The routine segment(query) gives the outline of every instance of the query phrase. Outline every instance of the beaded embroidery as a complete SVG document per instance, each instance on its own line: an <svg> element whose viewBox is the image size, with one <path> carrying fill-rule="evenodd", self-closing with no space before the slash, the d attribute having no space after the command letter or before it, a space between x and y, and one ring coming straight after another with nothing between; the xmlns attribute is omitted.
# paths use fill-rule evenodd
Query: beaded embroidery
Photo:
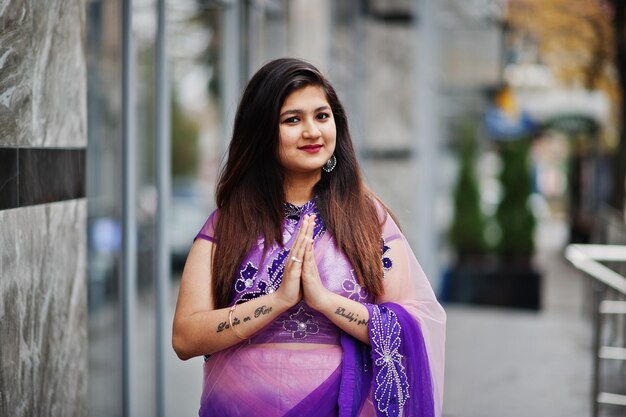
<svg viewBox="0 0 626 417"><path fill-rule="evenodd" d="M254 283L254 279L258 271L258 269L249 261L244 268L240 271L239 275L240 275L235 284L235 288L238 293L240 293L252 287Z"/></svg>
<svg viewBox="0 0 626 417"><path fill-rule="evenodd" d="M407 377L403 363L404 357L399 352L401 341L401 327L394 312L384 306L372 305L372 314L370 328L370 335L372 350L372 358L375 366L379 368L375 376L375 389L373 393L378 410L389 417L397 417L401 415L410 391Z"/></svg>
<svg viewBox="0 0 626 417"><path fill-rule="evenodd" d="M392 261L390 257L385 255L391 248L387 245L385 239L381 237L382 243L382 261L383 271L389 271L393 265Z"/></svg>
<svg viewBox="0 0 626 417"><path fill-rule="evenodd" d="M312 315L306 312L303 306L300 306L297 312L289 315L289 320L283 320L283 329L291 333L293 339L304 339L309 335L313 335L319 333L319 327Z"/></svg>
<svg viewBox="0 0 626 417"><path fill-rule="evenodd" d="M272 261L270 265L267 267L267 271L269 279L269 288L262 289L268 294L272 293L277 290L281 283L285 265L285 261L291 249L282 249ZM261 288L261 283L259 283L259 288Z"/></svg>
<svg viewBox="0 0 626 417"><path fill-rule="evenodd" d="M317 206L315 204L314 200L312 200L301 206L297 206L291 203L284 202L284 212L286 219L297 223L300 219L303 214L307 213L316 215L315 224L313 234L313 239L316 240L322 236L326 230L325 226L321 220Z"/></svg>
<svg viewBox="0 0 626 417"><path fill-rule="evenodd" d="M354 301L361 302L368 298L368 294L365 288L361 287L356 278L354 274L353 268L350 272L350 278L345 279L342 284L342 288L348 295L346 297Z"/></svg>

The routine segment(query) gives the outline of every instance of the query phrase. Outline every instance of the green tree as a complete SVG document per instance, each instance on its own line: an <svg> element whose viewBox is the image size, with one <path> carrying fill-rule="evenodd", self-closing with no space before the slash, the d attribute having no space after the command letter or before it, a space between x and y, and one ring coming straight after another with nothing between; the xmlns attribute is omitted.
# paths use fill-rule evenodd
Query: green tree
<svg viewBox="0 0 626 417"><path fill-rule="evenodd" d="M171 93L171 120L172 174L173 177L191 177L196 176L198 165L198 157L199 153L198 146L198 127L194 120L185 114L178 101L175 93Z"/></svg>
<svg viewBox="0 0 626 417"><path fill-rule="evenodd" d="M496 214L496 218L501 230L501 236L496 248L498 253L505 256L519 255L524 256L530 256L534 249L534 230L536 221L529 205L529 199L531 192L531 178L529 164L530 139L521 139L514 141L500 143L500 152L503 167L499 177L503 190L503 197L499 204Z"/></svg>
<svg viewBox="0 0 626 417"><path fill-rule="evenodd" d="M475 171L477 142L476 137L476 126L466 122L458 128L459 144L459 172L456 186L454 190L454 209L455 213L450 231L450 240L457 253L461 258L467 255L482 253L488 249L484 234L486 222L480 206L480 195L478 183Z"/></svg>

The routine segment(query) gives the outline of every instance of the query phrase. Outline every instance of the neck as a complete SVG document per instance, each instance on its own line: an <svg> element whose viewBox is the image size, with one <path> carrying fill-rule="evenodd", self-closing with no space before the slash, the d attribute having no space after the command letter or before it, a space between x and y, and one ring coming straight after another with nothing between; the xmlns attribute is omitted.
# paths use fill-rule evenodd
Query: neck
<svg viewBox="0 0 626 417"><path fill-rule="evenodd" d="M308 174L304 176L290 175L285 178L284 189L285 198L287 202L297 205L301 205L309 201L313 198L313 189L315 185L321 177L321 171L315 175Z"/></svg>

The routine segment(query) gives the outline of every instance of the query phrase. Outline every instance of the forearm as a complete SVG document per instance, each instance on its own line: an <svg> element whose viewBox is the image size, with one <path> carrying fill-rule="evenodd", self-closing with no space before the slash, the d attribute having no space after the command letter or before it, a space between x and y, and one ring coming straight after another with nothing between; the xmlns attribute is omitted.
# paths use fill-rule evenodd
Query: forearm
<svg viewBox="0 0 626 417"><path fill-rule="evenodd" d="M173 336L174 348L181 359L187 359L197 356L214 353L230 347L243 341L237 334L247 339L270 323L290 307L279 299L275 292L237 305L232 315L232 322L234 329L230 327L231 320L229 319L230 307L215 310L199 311L183 317L177 318L174 323Z"/></svg>
<svg viewBox="0 0 626 417"><path fill-rule="evenodd" d="M370 345L368 324L369 322L369 313L367 307L360 303L329 291L325 297L323 302L318 305L313 307L325 316L341 329L362 342Z"/></svg>

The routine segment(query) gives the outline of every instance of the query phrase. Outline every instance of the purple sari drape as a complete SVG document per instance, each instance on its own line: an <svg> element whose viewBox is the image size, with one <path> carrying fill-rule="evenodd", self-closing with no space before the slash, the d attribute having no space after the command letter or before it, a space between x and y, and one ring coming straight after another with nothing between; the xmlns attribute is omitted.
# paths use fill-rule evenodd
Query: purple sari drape
<svg viewBox="0 0 626 417"><path fill-rule="evenodd" d="M342 417L359 417L370 388L373 394L376 413L377 417L433 417L435 413L432 383L425 343L419 326L411 315L399 305L392 303L385 303L378 306L369 304L371 349L345 333L342 337L343 359L341 372L335 371L333 375L285 416L312 417L330 415ZM333 402L338 396L332 391L339 388L338 401L338 413L333 414Z"/></svg>
<svg viewBox="0 0 626 417"><path fill-rule="evenodd" d="M404 237L391 217L381 211L384 221L381 259L385 273L383 296L374 300L359 286L349 262L322 225L316 226L314 247L315 258L322 281L329 290L368 306L371 347L340 331L323 316L302 304L285 313L248 341L211 356L205 362L204 383L200 412L200 417L297 417L440 417L443 391L443 372L445 333L445 313L435 298L429 283ZM263 246L261 241L244 261L235 288L236 292L234 301L254 298L274 291L280 284L280 274L289 250L278 247L268 250L265 263L260 260ZM291 220L288 216L284 230L284 244L287 249L302 219ZM213 235L213 213L198 237L209 240ZM312 349L291 349L284 347L294 342L311 344ZM300 214L315 210L314 204L308 204Z"/></svg>

